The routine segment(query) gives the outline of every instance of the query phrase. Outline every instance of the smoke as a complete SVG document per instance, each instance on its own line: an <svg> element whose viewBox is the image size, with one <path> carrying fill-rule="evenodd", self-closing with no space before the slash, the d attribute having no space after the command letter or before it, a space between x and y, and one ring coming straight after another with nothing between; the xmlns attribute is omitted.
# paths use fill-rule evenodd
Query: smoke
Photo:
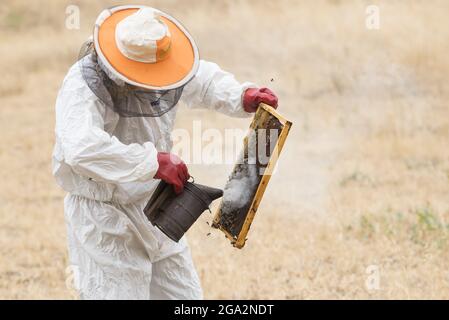
<svg viewBox="0 0 449 320"><path fill-rule="evenodd" d="M231 212L243 208L250 201L256 187L259 181L257 171L257 165L247 165L242 165L242 170L238 172L238 174L232 177L227 184L224 190L223 203L224 204L223 208L225 212Z"/></svg>
<svg viewBox="0 0 449 320"><path fill-rule="evenodd" d="M232 213L246 206L251 201L260 180L259 171L256 162L256 145L257 141L256 136L256 131L251 131L248 136L248 143L245 151L240 154L238 161L239 165L238 166L229 179L224 189L222 214Z"/></svg>

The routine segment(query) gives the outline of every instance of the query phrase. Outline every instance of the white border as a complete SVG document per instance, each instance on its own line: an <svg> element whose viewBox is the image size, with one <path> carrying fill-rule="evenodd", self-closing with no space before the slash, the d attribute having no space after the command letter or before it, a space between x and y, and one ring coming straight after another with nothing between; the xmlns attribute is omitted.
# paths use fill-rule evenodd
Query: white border
<svg viewBox="0 0 449 320"><path fill-rule="evenodd" d="M101 61L113 74L126 83L139 87L152 90L170 90L179 88L185 85L190 81L191 81L197 72L199 67L199 51L195 42L190 34L181 23L169 15L159 10L155 9L154 10L164 17L168 19L172 22L186 35L190 42L194 51L194 64L190 72L181 80L171 85L158 87L146 85L129 79L115 69L106 58L100 48L98 37L99 29L105 20L115 12L130 9L139 9L149 7L142 5L125 5L121 6L118 6L103 10L98 17L95 23L94 32L94 44L97 54Z"/></svg>

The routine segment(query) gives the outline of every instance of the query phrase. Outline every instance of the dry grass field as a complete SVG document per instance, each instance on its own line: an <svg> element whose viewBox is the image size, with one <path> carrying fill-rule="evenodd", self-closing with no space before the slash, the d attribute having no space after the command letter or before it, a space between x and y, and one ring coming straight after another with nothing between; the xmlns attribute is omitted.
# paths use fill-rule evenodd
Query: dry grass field
<svg viewBox="0 0 449 320"><path fill-rule="evenodd" d="M250 80L272 88L280 96L280 111L295 124L251 230L246 247L240 251L231 247L222 234L206 225L213 218L207 212L188 234L192 252L207 298L354 299L417 299L449 298L449 24L448 20L449 2L445 0L349 1L336 0L300 1L199 1L141 1L173 14L185 24L197 40L203 59L215 61L242 80ZM51 155L54 139L54 104L57 91L66 72L77 56L80 45L90 34L95 17L104 7L120 3L115 1L59 0L14 0L0 2L0 268L0 299L74 299L74 295L66 286L67 259L63 205L64 192L57 187L51 174ZM249 120L231 120L217 113L180 109L177 126L190 130L195 119L203 119L202 128L247 128ZM191 165L196 181L213 186L223 186L232 166ZM65 29L66 7L70 4L78 5L81 11L81 29ZM380 9L380 30L370 30L365 27L366 6L377 3ZM365 286L372 268L379 272L379 287L372 288Z"/></svg>

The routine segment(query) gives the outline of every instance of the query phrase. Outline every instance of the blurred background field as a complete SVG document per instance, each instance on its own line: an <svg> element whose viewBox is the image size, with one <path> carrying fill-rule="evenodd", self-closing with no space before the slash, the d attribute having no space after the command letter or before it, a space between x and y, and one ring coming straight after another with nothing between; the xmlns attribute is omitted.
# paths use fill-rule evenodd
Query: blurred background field
<svg viewBox="0 0 449 320"><path fill-rule="evenodd" d="M251 230L246 247L241 251L232 248L221 233L208 227L213 215L206 213L188 234L194 260L203 284L206 298L346 299L351 298L449 298L449 67L449 2L444 0L352 1L329 0L307 1L200 1L139 1L164 10L181 20L198 42L203 59L215 61L242 81L249 80L272 88L280 96L280 112L295 124ZM66 285L68 271L63 214L63 193L53 181L50 165L54 134L54 103L58 88L68 68L75 61L82 42L90 35L96 15L106 6L125 3L116 1L14 0L0 3L0 189L0 299L71 299L75 297ZM247 128L249 120L233 120L212 112L202 111L191 112L180 107L176 126L191 130L193 121L201 118L203 128ZM198 182L223 187L232 166L191 165L191 171ZM65 28L67 5L78 5L81 13L81 29L72 31ZM365 27L366 7L372 3L380 7L380 30L369 30ZM379 271L379 287L373 290L365 284L373 268Z"/></svg>

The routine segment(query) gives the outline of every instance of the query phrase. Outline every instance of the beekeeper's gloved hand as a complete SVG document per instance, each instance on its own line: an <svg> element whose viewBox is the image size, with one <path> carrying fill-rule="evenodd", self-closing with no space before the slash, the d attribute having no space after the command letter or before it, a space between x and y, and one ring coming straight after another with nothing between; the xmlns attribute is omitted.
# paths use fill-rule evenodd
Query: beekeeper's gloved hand
<svg viewBox="0 0 449 320"><path fill-rule="evenodd" d="M169 184L173 185L176 194L179 194L183 191L184 185L190 177L187 167L183 161L177 156L171 153L159 152L157 156L159 167L157 172L154 178L163 180Z"/></svg>
<svg viewBox="0 0 449 320"><path fill-rule="evenodd" d="M245 91L243 98L243 107L246 112L251 113L256 112L257 109L260 103L264 103L269 105L276 109L278 106L278 98L270 89L266 88L250 88Z"/></svg>

